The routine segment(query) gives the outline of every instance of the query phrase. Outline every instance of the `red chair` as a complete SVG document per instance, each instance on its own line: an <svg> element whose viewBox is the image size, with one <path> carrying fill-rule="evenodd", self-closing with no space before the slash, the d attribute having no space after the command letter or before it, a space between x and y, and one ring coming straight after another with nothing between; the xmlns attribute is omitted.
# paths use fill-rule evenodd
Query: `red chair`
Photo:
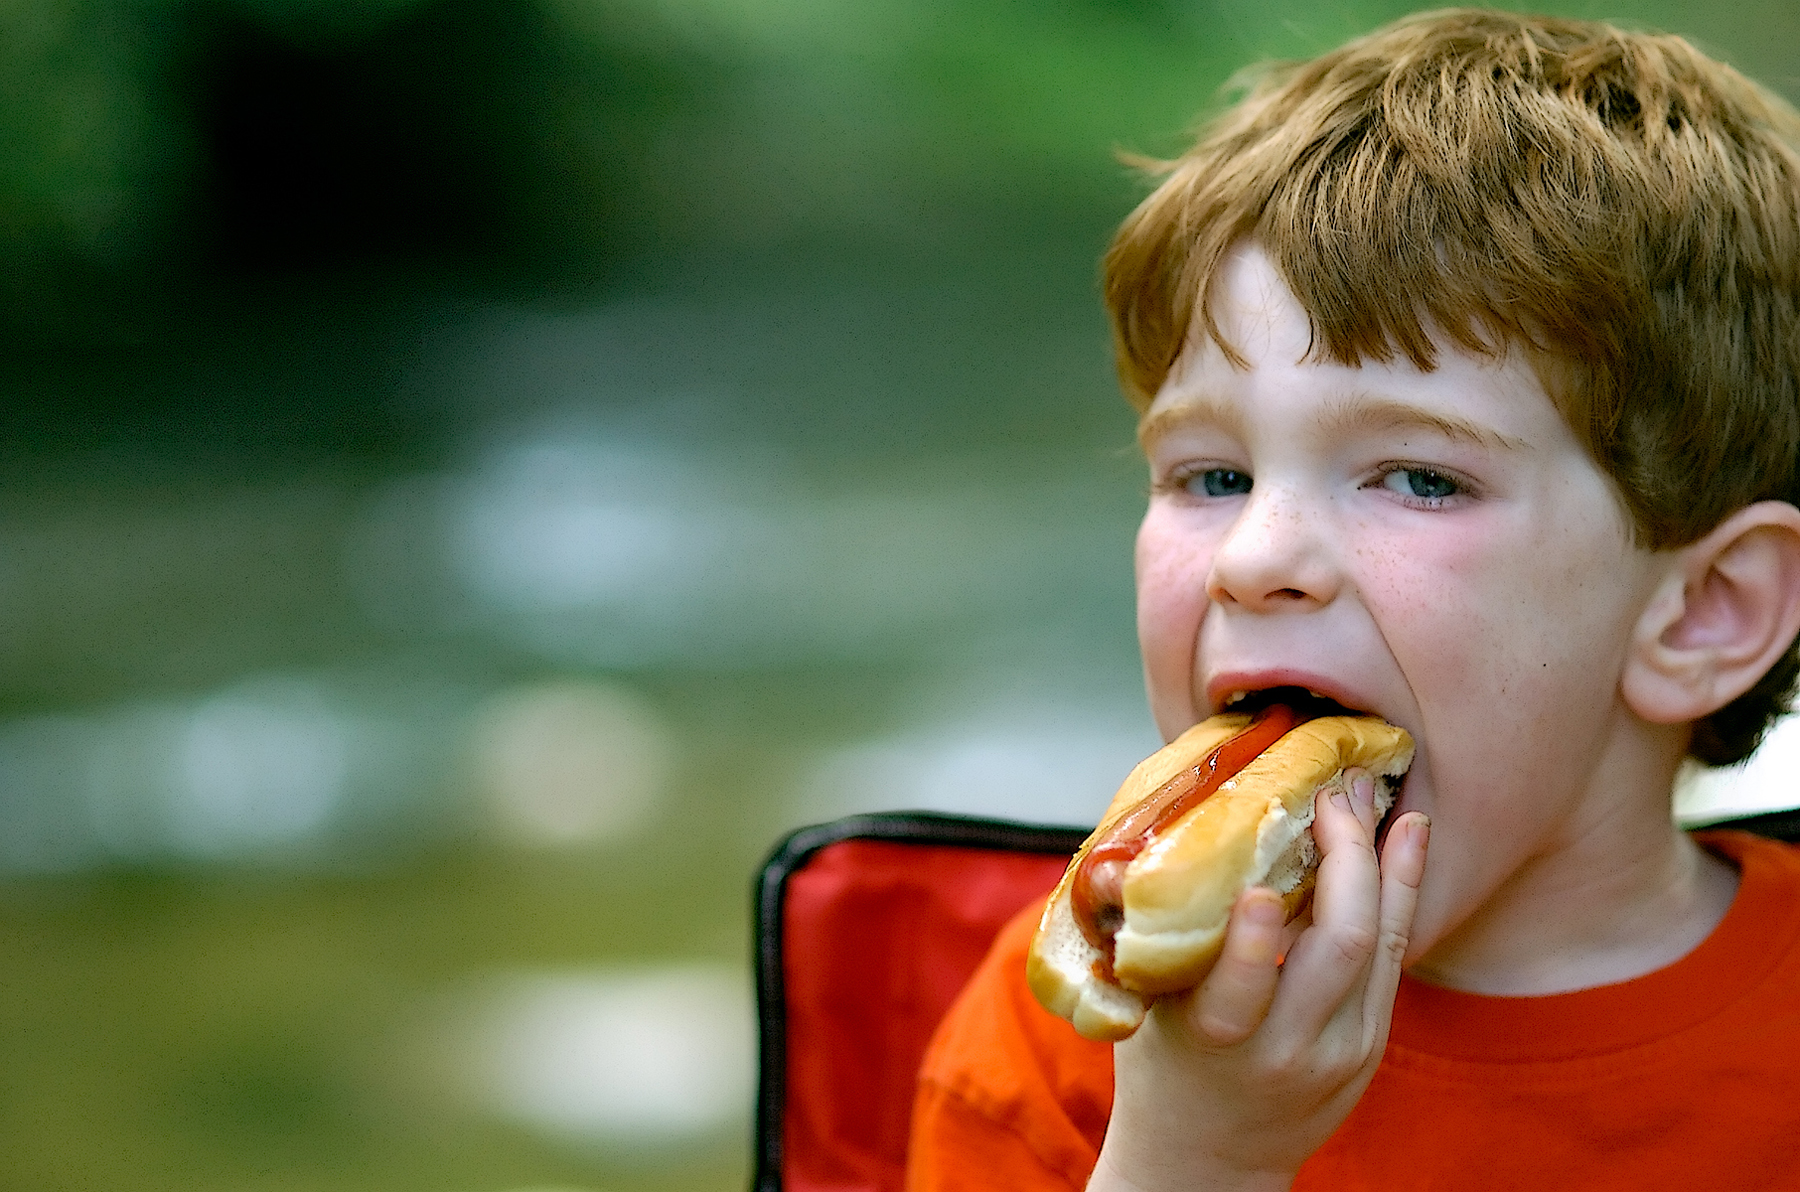
<svg viewBox="0 0 1800 1192"><path fill-rule="evenodd" d="M780 844L762 871L756 896L761 1057L753 1192L897 1192L902 1186L914 1077L929 1036L1002 924L1025 903L1049 891L1088 830L918 813L858 816L795 832ZM1800 841L1800 810L1766 814L1715 825Z"/></svg>
<svg viewBox="0 0 1800 1192"><path fill-rule="evenodd" d="M1053 886L1088 829L1041 826L922 813L862 815L794 832L779 845L762 871L757 892L757 971L762 1059L757 1111L755 1192L896 1192L902 1187L914 1076L932 1032L1004 921Z"/></svg>

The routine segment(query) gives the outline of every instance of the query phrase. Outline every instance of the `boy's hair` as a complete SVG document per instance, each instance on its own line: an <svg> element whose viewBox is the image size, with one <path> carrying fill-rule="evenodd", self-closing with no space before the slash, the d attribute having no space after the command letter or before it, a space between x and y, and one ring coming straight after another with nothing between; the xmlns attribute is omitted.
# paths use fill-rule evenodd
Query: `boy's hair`
<svg viewBox="0 0 1800 1192"><path fill-rule="evenodd" d="M1528 350L1546 389L1598 464L1615 479L1642 544L1657 550L1693 542L1747 503L1772 498L1800 504L1800 117L1782 100L1677 38L1626 32L1605 24L1451 9L1407 18L1308 63L1268 67L1182 158L1157 166L1168 178L1123 224L1106 257L1104 283L1124 389L1141 410L1155 396L1196 327L1241 365L1209 309L1209 284L1224 255L1241 240L1260 244L1312 320L1315 356L1346 364L1403 356L1423 370L1435 365L1432 331L1480 355ZM1752 691L1695 726L1691 755L1713 765L1742 760L1785 706L1800 667L1792 648Z"/></svg>

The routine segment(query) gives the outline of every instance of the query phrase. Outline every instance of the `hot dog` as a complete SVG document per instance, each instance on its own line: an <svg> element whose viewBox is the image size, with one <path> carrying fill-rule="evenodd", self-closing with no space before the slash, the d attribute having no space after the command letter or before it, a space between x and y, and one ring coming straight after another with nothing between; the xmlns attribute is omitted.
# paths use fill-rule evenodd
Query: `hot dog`
<svg viewBox="0 0 1800 1192"><path fill-rule="evenodd" d="M1319 859L1311 831L1315 794L1341 783L1344 770L1359 766L1375 775L1377 814L1386 814L1398 779L1411 764L1413 748L1407 733L1373 716L1318 714L1320 707L1303 699L1269 705L1254 715L1226 712L1198 724L1134 769L1050 896L1028 955L1027 981L1039 1001L1090 1039L1117 1040L1134 1033L1155 996L1187 989L1202 981L1219 954L1232 907L1244 889L1264 885L1283 895L1290 921L1305 907Z"/></svg>

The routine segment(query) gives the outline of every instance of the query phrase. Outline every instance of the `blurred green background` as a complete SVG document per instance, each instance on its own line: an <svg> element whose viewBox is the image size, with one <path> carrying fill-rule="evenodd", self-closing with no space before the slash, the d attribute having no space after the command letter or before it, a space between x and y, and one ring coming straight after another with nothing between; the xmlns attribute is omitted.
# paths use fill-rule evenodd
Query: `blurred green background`
<svg viewBox="0 0 1800 1192"><path fill-rule="evenodd" d="M1142 189L1114 152L1172 153L1232 70L1258 58L1312 54L1405 11L1399 4L1084 0L12 0L0 22L0 1004L0 1189L334 1190L728 1189L744 1183L752 1067L746 944L750 874L781 831L864 807L930 806L1069 823L1091 818L1153 737L1137 683L1128 553L1142 487L1095 293L1096 256ZM1800 8L1763 3L1555 6L1684 33L1793 97L1800 94Z"/></svg>

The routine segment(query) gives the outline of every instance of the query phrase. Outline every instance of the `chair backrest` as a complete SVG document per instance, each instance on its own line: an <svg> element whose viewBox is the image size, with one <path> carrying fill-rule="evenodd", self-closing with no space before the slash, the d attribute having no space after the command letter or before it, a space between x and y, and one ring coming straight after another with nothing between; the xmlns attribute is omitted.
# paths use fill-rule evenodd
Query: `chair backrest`
<svg viewBox="0 0 1800 1192"><path fill-rule="evenodd" d="M901 1187L915 1073L932 1032L1005 920L1053 886L1088 829L1041 826L922 813L859 816L797 831L780 844L762 871L757 894L757 971L762 1057L757 1111L755 1192L897 1192Z"/></svg>

